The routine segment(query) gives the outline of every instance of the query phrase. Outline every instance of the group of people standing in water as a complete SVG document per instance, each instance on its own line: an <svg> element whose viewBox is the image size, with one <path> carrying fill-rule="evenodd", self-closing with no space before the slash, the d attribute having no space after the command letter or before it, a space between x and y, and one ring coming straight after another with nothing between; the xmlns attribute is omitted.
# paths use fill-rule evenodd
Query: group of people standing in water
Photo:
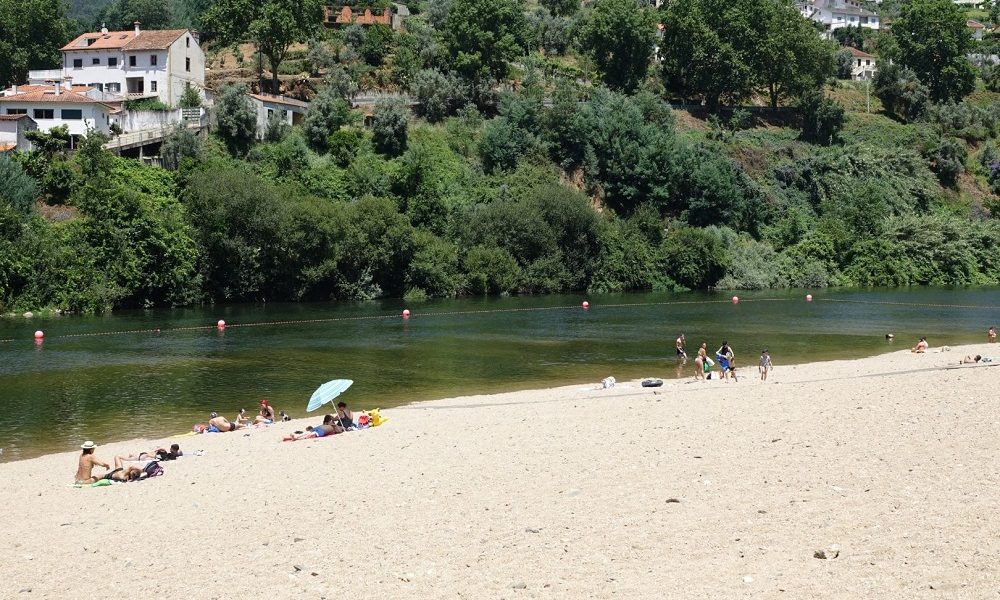
<svg viewBox="0 0 1000 600"><path fill-rule="evenodd" d="M718 364L720 371L714 378L722 379L728 382L731 377L734 382L738 380L736 369L735 355L727 340L724 340L721 345L715 353L715 360L708 356L706 341L701 343L694 360L696 380L705 380L713 378L713 367ZM686 351L686 339L685 334L681 333L675 342L679 374L688 358ZM773 367L768 349L764 348L761 352L759 367L760 380L766 381L769 372Z"/></svg>

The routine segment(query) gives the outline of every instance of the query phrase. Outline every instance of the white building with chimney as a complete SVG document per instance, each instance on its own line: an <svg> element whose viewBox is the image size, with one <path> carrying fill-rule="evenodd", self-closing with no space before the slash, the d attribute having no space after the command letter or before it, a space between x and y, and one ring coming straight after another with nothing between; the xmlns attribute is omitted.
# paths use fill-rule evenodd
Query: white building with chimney
<svg viewBox="0 0 1000 600"><path fill-rule="evenodd" d="M157 98L166 105L176 107L187 86L194 86L204 96L205 59L196 35L188 30L141 30L138 21L132 31L109 31L105 28L98 32L84 33L62 47L63 62L60 72L61 78L71 80L74 85L84 85L109 95L122 96L126 99ZM31 72L28 77L32 82L46 79L52 72Z"/></svg>
<svg viewBox="0 0 1000 600"><path fill-rule="evenodd" d="M86 135L90 129L109 135L115 107L90 96L97 91L86 86L71 86L67 80L48 85L34 85L14 86L0 92L0 116L26 115L32 119L40 131L48 132L53 128L63 125L67 127L71 136L77 137Z"/></svg>

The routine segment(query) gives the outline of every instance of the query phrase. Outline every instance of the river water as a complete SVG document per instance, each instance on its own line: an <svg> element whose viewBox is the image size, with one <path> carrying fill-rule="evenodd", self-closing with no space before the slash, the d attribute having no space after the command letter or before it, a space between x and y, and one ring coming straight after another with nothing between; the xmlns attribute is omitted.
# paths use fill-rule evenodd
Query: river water
<svg viewBox="0 0 1000 600"><path fill-rule="evenodd" d="M821 290L807 303L804 291L745 292L735 306L726 294L696 293L677 294L657 293L590 296L588 311L579 307L584 296L570 295L430 301L410 304L411 318L400 318L403 302L237 305L185 309L118 312L104 317L0 318L0 460L8 461L77 448L84 439L102 442L140 437L160 437L189 430L215 410L232 419L241 406L253 414L261 397L295 417L303 416L310 393L328 379L349 378L356 384L341 397L354 409L394 406L427 399L598 381L609 375L619 378L691 376L692 363L678 373L673 340L684 331L692 357L700 341L707 341L711 353L727 338L741 366L754 368L760 349L768 346L775 365L874 355L911 346L924 334L932 346L985 341L986 328L1000 320L1000 288L898 290ZM31 337L36 328L46 331L44 342L36 343ZM219 318L228 321L224 332L213 326ZM886 343L885 333L894 332L896 342Z"/></svg>

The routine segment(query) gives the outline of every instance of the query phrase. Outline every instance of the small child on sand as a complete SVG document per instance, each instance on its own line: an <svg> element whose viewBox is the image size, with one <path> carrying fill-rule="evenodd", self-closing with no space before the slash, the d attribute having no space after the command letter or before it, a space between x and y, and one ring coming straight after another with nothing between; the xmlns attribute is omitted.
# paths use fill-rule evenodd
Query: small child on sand
<svg viewBox="0 0 1000 600"><path fill-rule="evenodd" d="M761 352L761 355L759 364L759 368L761 379L761 381L766 381L769 369L770 371L773 367L768 349L764 348Z"/></svg>

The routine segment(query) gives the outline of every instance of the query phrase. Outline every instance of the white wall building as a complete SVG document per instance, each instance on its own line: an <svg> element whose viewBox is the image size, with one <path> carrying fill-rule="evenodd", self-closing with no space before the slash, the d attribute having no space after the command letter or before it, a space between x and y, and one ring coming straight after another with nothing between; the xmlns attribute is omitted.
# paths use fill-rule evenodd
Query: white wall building
<svg viewBox="0 0 1000 600"><path fill-rule="evenodd" d="M851 53L852 57L851 76L852 80L871 80L874 76L877 70L877 57L852 47L845 48Z"/></svg>
<svg viewBox="0 0 1000 600"><path fill-rule="evenodd" d="M40 86L35 85L17 86L4 90L0 96L0 115L27 115L33 119L39 130L46 132L57 126L66 125L71 135L76 136L86 135L89 130L95 130L105 134L110 134L111 115L115 108L87 95L90 89L85 86L71 86L66 82L58 82L52 85Z"/></svg>
<svg viewBox="0 0 1000 600"><path fill-rule="evenodd" d="M4 114L0 114L0 153L17 150L22 151L27 151L31 150L32 146L31 142L27 139L26 134L28 131L37 130L37 125L31 117L26 114L16 114L10 115Z"/></svg>
<svg viewBox="0 0 1000 600"><path fill-rule="evenodd" d="M71 79L75 84L88 86L109 94L121 95L128 99L153 97L170 106L176 106L188 84L203 92L205 77L205 59L196 36L187 30L160 30L142 31L137 22L134 31L106 31L84 33L62 48L63 62L61 71L62 77ZM44 73L31 73L29 77L32 81L44 77Z"/></svg>
<svg viewBox="0 0 1000 600"><path fill-rule="evenodd" d="M879 15L862 7L860 3L854 0L809 0L800 7L801 12L805 17L822 24L825 30L825 37L829 38L831 33L837 29L844 27L859 27L878 31L880 27Z"/></svg>
<svg viewBox="0 0 1000 600"><path fill-rule="evenodd" d="M276 114L288 125L299 125L304 117L306 111L309 107L309 103L283 96L267 94L248 94L255 107L257 114L257 139L263 139L269 119Z"/></svg>

